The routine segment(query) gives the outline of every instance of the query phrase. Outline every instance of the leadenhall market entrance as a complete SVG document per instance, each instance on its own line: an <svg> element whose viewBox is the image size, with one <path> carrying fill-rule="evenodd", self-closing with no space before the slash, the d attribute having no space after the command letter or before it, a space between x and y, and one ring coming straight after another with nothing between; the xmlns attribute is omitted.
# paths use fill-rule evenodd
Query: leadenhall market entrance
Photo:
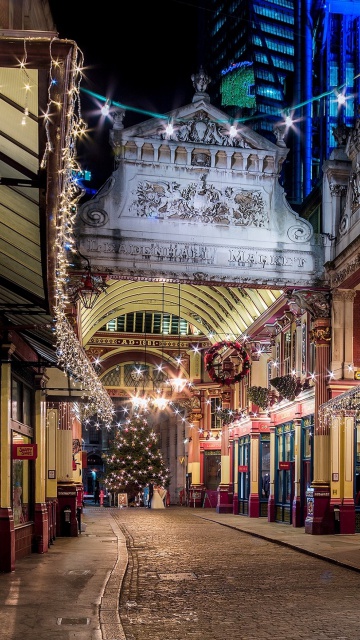
<svg viewBox="0 0 360 640"><path fill-rule="evenodd" d="M75 292L80 289L84 268L98 294L92 308L76 307L83 347L95 361L100 377L112 398L125 397L139 396L163 401L162 418L155 421L172 478L171 501L179 504L179 493L187 491L193 508L205 506L249 517L267 517L271 521L303 526L308 498L304 496L312 477L312 436L304 437L305 423L323 396L329 357L330 298L323 266L330 257L330 246L308 221L290 208L279 180L287 152L284 126L275 127L275 144L214 108L206 91L199 91L194 80L195 93L191 103L168 114L166 120L155 117L132 127L124 128L125 110L113 109L110 137L116 168L99 193L79 207L76 222L77 247L69 277ZM219 418L213 422L210 406L218 401ZM316 385L310 373L316 369Z"/></svg>

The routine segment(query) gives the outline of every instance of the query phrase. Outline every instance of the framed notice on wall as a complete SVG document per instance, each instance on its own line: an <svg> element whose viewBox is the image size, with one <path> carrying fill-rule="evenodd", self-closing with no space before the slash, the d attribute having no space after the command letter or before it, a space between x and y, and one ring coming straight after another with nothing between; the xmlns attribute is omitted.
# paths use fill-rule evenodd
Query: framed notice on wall
<svg viewBox="0 0 360 640"><path fill-rule="evenodd" d="M128 506L128 494L126 493L119 493L118 496L118 508L123 508Z"/></svg>

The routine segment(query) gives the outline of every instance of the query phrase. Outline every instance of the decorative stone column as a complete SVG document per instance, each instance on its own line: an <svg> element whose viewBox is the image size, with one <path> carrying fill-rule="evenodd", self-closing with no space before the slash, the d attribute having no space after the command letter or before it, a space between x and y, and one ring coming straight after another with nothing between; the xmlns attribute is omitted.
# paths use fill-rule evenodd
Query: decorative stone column
<svg viewBox="0 0 360 640"><path fill-rule="evenodd" d="M301 470L301 413L296 413L293 421L294 427L295 460L294 473L294 494L292 508L292 523L293 527L300 527L302 523L301 504L301 492L300 488Z"/></svg>
<svg viewBox="0 0 360 640"><path fill-rule="evenodd" d="M194 507L202 507L202 502L203 484L201 480L200 449L200 431L202 418L203 416L201 410L200 394L196 392L190 400L191 407L191 411L188 416L189 424L190 422L189 437L189 467L191 470L190 505Z"/></svg>
<svg viewBox="0 0 360 640"><path fill-rule="evenodd" d="M56 437L58 421L58 410L53 408L47 408L46 435L46 459L47 463L46 468L46 499L48 507L49 523L49 530L50 544L52 544L56 537L56 523L57 501L56 459Z"/></svg>
<svg viewBox="0 0 360 640"><path fill-rule="evenodd" d="M34 529L36 544L36 549L38 553L42 553L47 552L49 545L49 531L48 510L46 502L46 476L47 474L46 463L46 397L44 391L47 379L43 372L36 376L35 409L35 441L37 444L37 458L35 462L35 516Z"/></svg>
<svg viewBox="0 0 360 640"><path fill-rule="evenodd" d="M78 536L77 505L77 492L76 485L73 480L72 457L73 439L72 424L70 412L70 403L59 403L59 422L57 434L57 462L58 494L58 507L56 527L58 536L70 536L74 537ZM70 513L67 516L66 512Z"/></svg>
<svg viewBox="0 0 360 640"><path fill-rule="evenodd" d="M331 342L332 346L332 352L331 369L334 373L335 379L341 379L342 377L344 358L344 314L345 310L344 303L344 292L339 290L333 291L332 300L332 307L331 314L332 312L331 330L332 338Z"/></svg>
<svg viewBox="0 0 360 640"><path fill-rule="evenodd" d="M334 379L348 379L353 380L354 376L353 369L353 320L354 310L353 308L356 292L351 290L334 290L332 296L332 355L331 368L334 373Z"/></svg>
<svg viewBox="0 0 360 640"><path fill-rule="evenodd" d="M276 427L273 423L270 427L270 485L268 505L268 522L275 522L276 511L275 502L275 489L276 467L276 459L275 452L276 444L275 431Z"/></svg>
<svg viewBox="0 0 360 640"><path fill-rule="evenodd" d="M0 550L0 572L10 572L15 570L15 532L13 514L11 506L11 460L9 454L11 442L11 433L10 429L11 419L11 357L15 350L15 345L10 343L6 344L1 344L0 387L1 391L0 398L0 455L1 463L0 468L1 472L0 479L0 537L1 541Z"/></svg>
<svg viewBox="0 0 360 640"><path fill-rule="evenodd" d="M330 452L329 427L327 423L319 420L319 407L327 401L327 379L330 360L331 333L330 324L330 299L329 292L308 290L290 291L288 295L301 309L305 309L310 314L312 321L312 328L310 332L310 340L315 344L315 401L314 422L313 463L314 475L312 485L307 492L307 516L305 522L305 532L312 534L324 534L331 533L330 512L329 506L330 500Z"/></svg>
<svg viewBox="0 0 360 640"><path fill-rule="evenodd" d="M356 295L356 291L349 291L349 290L344 293L344 306L345 304L344 320L344 379L354 380L354 376L353 336L354 336L353 320L354 316L354 302Z"/></svg>
<svg viewBox="0 0 360 640"><path fill-rule="evenodd" d="M259 506L260 502L259 497L259 454L260 436L258 432L252 432L250 435L250 484L249 507L249 517L259 517Z"/></svg>
<svg viewBox="0 0 360 640"><path fill-rule="evenodd" d="M232 513L233 509L233 491L231 487L230 453L229 448L229 425L224 423L222 427L221 444L221 480L218 489L218 500L216 509L217 513ZM230 403L231 395L229 390L222 392L222 409L225 410L230 409Z"/></svg>
<svg viewBox="0 0 360 640"><path fill-rule="evenodd" d="M330 359L331 332L329 318L322 318L314 321L310 336L315 345L315 401L313 455L313 461L314 477L311 488L307 491L307 516L305 522L305 533L318 534L325 534L331 531L329 516L330 489L329 462L330 450L329 429L328 425L319 422L319 407L327 401L327 378Z"/></svg>
<svg viewBox="0 0 360 640"><path fill-rule="evenodd" d="M332 533L349 534L355 534L355 511L353 491L354 487L354 433L355 411L346 410L346 416L344 412L335 407L330 418L331 426L331 431L330 435L331 441L331 495L330 506L332 517ZM335 518L335 508L339 519Z"/></svg>

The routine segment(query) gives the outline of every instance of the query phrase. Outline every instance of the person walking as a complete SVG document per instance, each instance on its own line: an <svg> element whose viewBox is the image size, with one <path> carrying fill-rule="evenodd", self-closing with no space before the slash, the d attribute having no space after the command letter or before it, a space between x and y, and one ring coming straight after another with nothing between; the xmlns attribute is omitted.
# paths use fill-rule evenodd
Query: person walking
<svg viewBox="0 0 360 640"><path fill-rule="evenodd" d="M99 500L100 494L99 486L98 485L95 489L94 496L94 502L95 504L99 504Z"/></svg>
<svg viewBox="0 0 360 640"><path fill-rule="evenodd" d="M151 503L153 496L154 492L154 488L153 483L149 483L148 500L147 507L150 508L151 508Z"/></svg>

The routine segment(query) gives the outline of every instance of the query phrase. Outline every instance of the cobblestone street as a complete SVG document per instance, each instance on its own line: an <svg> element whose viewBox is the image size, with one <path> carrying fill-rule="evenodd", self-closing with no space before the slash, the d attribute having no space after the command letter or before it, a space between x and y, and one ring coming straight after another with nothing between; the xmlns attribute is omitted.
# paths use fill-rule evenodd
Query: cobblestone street
<svg viewBox="0 0 360 640"><path fill-rule="evenodd" d="M179 508L172 508L164 510L128 509L111 511L126 539L129 556L129 563L120 597L120 615L127 640L225 640L292 640L308 639L357 640L360 636L358 605L360 574L298 552L220 525L202 518L202 512Z"/></svg>

